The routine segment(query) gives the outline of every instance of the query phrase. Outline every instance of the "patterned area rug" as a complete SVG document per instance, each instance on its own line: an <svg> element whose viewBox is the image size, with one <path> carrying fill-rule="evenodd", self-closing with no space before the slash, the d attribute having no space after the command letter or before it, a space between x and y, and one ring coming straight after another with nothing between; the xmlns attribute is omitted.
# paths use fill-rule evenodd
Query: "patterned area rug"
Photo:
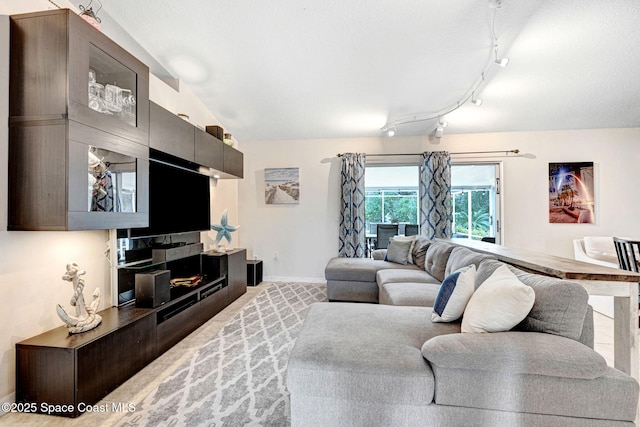
<svg viewBox="0 0 640 427"><path fill-rule="evenodd" d="M305 316L308 306L315 301L326 301L326 284L305 284L283 283L273 285L260 294L225 325L223 329L164 381L137 406L135 412L127 415L120 421L119 426L194 426L198 425L217 426L290 426L289 394L286 389L285 374L288 358Z"/></svg>

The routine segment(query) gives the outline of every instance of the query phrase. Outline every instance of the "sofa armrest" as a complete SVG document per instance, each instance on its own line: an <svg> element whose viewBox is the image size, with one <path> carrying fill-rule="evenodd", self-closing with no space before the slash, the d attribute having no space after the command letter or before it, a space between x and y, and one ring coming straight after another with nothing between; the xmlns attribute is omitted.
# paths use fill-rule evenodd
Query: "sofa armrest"
<svg viewBox="0 0 640 427"><path fill-rule="evenodd" d="M567 338L549 334L533 332L503 332L501 333L471 334L454 334L438 336L427 340L422 347L422 356L432 364L442 368L455 369L498 371L516 374L530 374L568 378L593 379L605 375L607 366L605 359L595 351L581 343Z"/></svg>

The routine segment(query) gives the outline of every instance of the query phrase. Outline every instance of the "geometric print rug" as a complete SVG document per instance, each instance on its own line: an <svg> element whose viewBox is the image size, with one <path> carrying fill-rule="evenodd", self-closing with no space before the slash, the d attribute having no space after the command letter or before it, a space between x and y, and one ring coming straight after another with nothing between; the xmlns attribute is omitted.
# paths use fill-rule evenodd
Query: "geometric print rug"
<svg viewBox="0 0 640 427"><path fill-rule="evenodd" d="M179 367L140 403L136 405L136 411L125 415L117 426L225 426L290 426L290 405L285 376L288 359L310 304L319 301L326 301L326 284L277 283L261 293L238 313L214 336Z"/></svg>

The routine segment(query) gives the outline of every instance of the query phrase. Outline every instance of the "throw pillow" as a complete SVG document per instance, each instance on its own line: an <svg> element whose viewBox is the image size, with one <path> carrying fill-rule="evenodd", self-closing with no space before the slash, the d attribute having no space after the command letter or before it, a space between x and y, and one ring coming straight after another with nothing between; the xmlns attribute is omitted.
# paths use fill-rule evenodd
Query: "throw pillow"
<svg viewBox="0 0 640 427"><path fill-rule="evenodd" d="M391 239L393 240L406 241L410 241L411 243L407 257L407 259L408 263L413 264L414 262L412 256L412 251L415 244L415 237L417 236L395 236Z"/></svg>
<svg viewBox="0 0 640 427"><path fill-rule="evenodd" d="M450 322L458 320L463 314L467 305L473 294L475 289L475 282L476 268L473 264L457 270L445 278L436 297L431 318L432 322Z"/></svg>
<svg viewBox="0 0 640 427"><path fill-rule="evenodd" d="M392 240L389 245L385 259L385 261L388 261L404 265L408 264L408 253L412 242L410 241Z"/></svg>
<svg viewBox="0 0 640 427"><path fill-rule="evenodd" d="M426 253L432 241L422 236L418 236L415 240L413 247L412 254L413 263L422 270L425 270L425 263Z"/></svg>
<svg viewBox="0 0 640 427"><path fill-rule="evenodd" d="M520 323L529 313L535 301L535 294L532 288L519 281L505 264L496 269L486 281L480 285L471 298L464 312L461 329L463 333L505 332L510 330Z"/></svg>

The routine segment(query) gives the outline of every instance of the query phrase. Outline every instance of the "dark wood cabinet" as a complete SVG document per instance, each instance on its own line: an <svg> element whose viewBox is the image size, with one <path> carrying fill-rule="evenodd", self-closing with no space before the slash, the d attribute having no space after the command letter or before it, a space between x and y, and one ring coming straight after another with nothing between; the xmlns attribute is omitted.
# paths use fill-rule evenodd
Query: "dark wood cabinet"
<svg viewBox="0 0 640 427"><path fill-rule="evenodd" d="M94 404L141 369L156 357L156 335L154 310L129 307L123 309L111 308L98 312L102 317L102 323L96 328L81 334L69 334L65 327L60 327L16 344L16 402L37 403L38 410L45 412L46 405L68 405L59 407L53 414L71 417L75 417L81 414L82 406Z"/></svg>
<svg viewBox="0 0 640 427"><path fill-rule="evenodd" d="M156 317L157 325L157 348L158 354L163 353L188 335L228 305L228 295L226 281L224 277L200 286L196 289L170 301L165 305L157 309ZM183 292L182 288L177 291Z"/></svg>
<svg viewBox="0 0 640 427"><path fill-rule="evenodd" d="M188 277L199 271L207 282L193 287L176 287L171 289L171 301L154 309L138 308L133 305L118 308L114 307L101 311L102 323L95 329L79 334L69 334L65 327L60 327L20 342L16 344L16 403L36 403L39 412L46 412L47 405L61 405L51 414L70 417L81 415L83 405L93 405L157 357L173 346L221 311L232 302L247 291L246 249L236 249L226 253L208 252L160 264L171 270L173 277ZM154 263L147 268L158 268ZM142 270L148 267L130 267Z"/></svg>
<svg viewBox="0 0 640 427"><path fill-rule="evenodd" d="M243 153L225 144L213 134L202 130L182 119L175 114L150 101L150 128L149 145L152 149L210 169L210 175L222 178L243 178ZM218 126L208 126L211 131Z"/></svg>
<svg viewBox="0 0 640 427"><path fill-rule="evenodd" d="M226 275L229 291L229 302L232 302L245 293L247 289L247 276L246 249L234 249L224 253L215 252L211 251L203 253L203 264L208 266L214 274Z"/></svg>
<svg viewBox="0 0 640 427"><path fill-rule="evenodd" d="M223 168L224 172L231 175L239 178L243 178L243 153L225 144L224 145L224 150L223 154L224 160L224 166Z"/></svg>
<svg viewBox="0 0 640 427"><path fill-rule="evenodd" d="M9 118L9 230L76 230L143 227L148 225L148 142L149 120L148 90L149 83L148 68L104 35L67 9L49 11L11 16ZM91 155L108 173L90 175ZM108 203L96 202L102 195L98 190L110 195ZM97 193L92 201L92 187Z"/></svg>
<svg viewBox="0 0 640 427"><path fill-rule="evenodd" d="M195 127L175 114L150 101L150 128L149 143L150 147L160 151L191 162L195 161L194 143Z"/></svg>
<svg viewBox="0 0 640 427"><path fill-rule="evenodd" d="M224 143L212 135L206 132L196 128L195 131L195 157L196 163L219 171L223 171L224 167L223 155Z"/></svg>

